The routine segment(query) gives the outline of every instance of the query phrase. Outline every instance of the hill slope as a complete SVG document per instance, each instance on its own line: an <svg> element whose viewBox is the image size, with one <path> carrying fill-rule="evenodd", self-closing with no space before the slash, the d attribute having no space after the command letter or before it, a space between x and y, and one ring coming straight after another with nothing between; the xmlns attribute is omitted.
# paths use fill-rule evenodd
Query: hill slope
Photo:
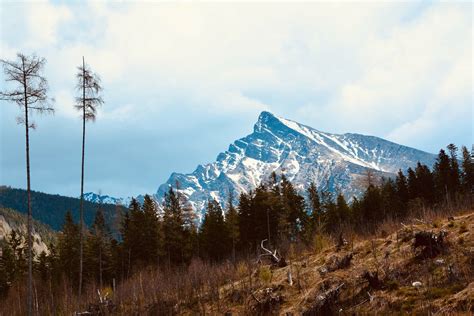
<svg viewBox="0 0 474 316"><path fill-rule="evenodd" d="M474 212L451 219L437 220L427 223L417 222L385 237L364 240L348 244L338 251L334 245L317 254L309 253L293 260L289 266L270 270L265 266L261 266L253 275L221 288L219 295L219 303L203 303L206 314L227 313L234 315L248 314L311 315L334 314L391 314L396 313L423 314L432 313L445 314L460 313L471 314L474 310ZM445 235L442 248L437 253L433 247L429 256L424 256L423 247L414 249L415 235L419 232L428 232L438 236L443 231ZM341 259L352 254L352 259L345 267ZM291 269L293 286L288 283L288 273ZM270 277L260 271L270 271ZM371 273L372 278L363 275L367 272Z"/></svg>
<svg viewBox="0 0 474 316"><path fill-rule="evenodd" d="M27 216L14 210L0 207L0 243L7 238L10 234L12 230L18 231L26 237L27 231ZM36 254L40 254L43 250L46 251L49 244L55 240L56 236L55 232L48 226L39 222L40 221L33 220L33 246Z"/></svg>
<svg viewBox="0 0 474 316"><path fill-rule="evenodd" d="M48 225L53 229L57 231L61 229L67 211L71 211L74 219L77 223L79 220L79 211L80 199L32 191L32 214L33 218L40 222ZM119 213L125 209L123 207L110 204L101 204L85 201L84 206L84 222L89 227L93 222L96 212L99 207L103 210L105 219L112 229L116 228ZM0 207L9 208L24 214L27 214L27 195L26 190L13 188L2 186L0 189Z"/></svg>

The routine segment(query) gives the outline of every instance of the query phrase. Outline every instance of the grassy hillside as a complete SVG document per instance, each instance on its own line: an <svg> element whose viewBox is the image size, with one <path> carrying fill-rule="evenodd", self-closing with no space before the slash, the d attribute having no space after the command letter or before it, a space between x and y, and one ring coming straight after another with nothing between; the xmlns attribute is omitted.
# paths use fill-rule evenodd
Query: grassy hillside
<svg viewBox="0 0 474 316"><path fill-rule="evenodd" d="M307 253L293 260L287 267L274 269L269 266L259 266L252 275L220 288L218 302L203 302L201 311L211 314L229 312L236 315L250 314L316 315L327 313L359 314L416 313L467 313L474 312L474 211L467 214L448 219L436 219L414 222L390 234L347 243L339 250L334 246L329 246L318 254ZM433 247L427 259L422 247L414 248L414 236L419 232L429 232L438 236L441 231L446 233L440 253L436 254ZM342 257L353 256L347 266L342 265ZM288 280L289 270L292 275L292 286Z"/></svg>
<svg viewBox="0 0 474 316"><path fill-rule="evenodd" d="M235 315L323 315L340 314L344 315L363 314L426 314L433 313L470 315L474 310L474 209L448 220L448 215L408 221L404 225L392 223L371 237L346 236L349 242L338 249L334 241L325 237L317 240L313 249L292 256L290 251L286 258L288 265L282 268L274 267L268 264L258 264L254 257L241 261L235 266L229 262L215 266L196 261L186 270L173 274L156 271L143 271L120 285L114 296L120 315L132 314ZM423 247L414 248L415 235L420 232L433 233L436 237L443 231L445 235L439 254L432 248L432 257L427 257ZM288 277L290 270L292 277L291 285Z"/></svg>
<svg viewBox="0 0 474 316"><path fill-rule="evenodd" d="M63 224L64 218L67 211L71 211L74 219L77 223L79 220L79 211L80 199L32 191L32 212L33 218L42 223L46 224L55 230L60 230ZM0 189L0 207L13 209L25 214L27 213L27 195L26 190L13 188L2 186ZM117 214L125 209L124 207L108 204L104 204L100 205L96 203L85 201L84 206L84 221L87 226L91 225L98 207L102 208L106 220L115 232L118 220Z"/></svg>

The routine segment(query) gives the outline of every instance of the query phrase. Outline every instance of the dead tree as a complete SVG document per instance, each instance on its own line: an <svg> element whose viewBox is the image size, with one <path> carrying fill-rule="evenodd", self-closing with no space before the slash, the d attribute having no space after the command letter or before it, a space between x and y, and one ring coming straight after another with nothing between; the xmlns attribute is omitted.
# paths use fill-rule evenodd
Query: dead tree
<svg viewBox="0 0 474 316"><path fill-rule="evenodd" d="M328 272L336 271L336 270L348 268L350 266L353 255L354 254L350 253L342 257L333 257L330 264L326 268Z"/></svg>
<svg viewBox="0 0 474 316"><path fill-rule="evenodd" d="M343 237L343 233L341 231L340 234L338 238L338 242L336 246L336 251L340 251L342 248L348 244L347 240Z"/></svg>
<svg viewBox="0 0 474 316"><path fill-rule="evenodd" d="M417 257L421 259L432 258L436 257L444 251L445 246L445 238L448 232L444 231L441 231L437 234L431 232L421 231L414 234L414 242L413 247L415 251L419 248L423 248Z"/></svg>
<svg viewBox="0 0 474 316"><path fill-rule="evenodd" d="M29 130L35 128L35 124L30 121L30 112L47 113L55 113L51 105L53 101L47 97L48 86L47 81L42 75L42 70L47 60L34 56L26 56L21 53L17 54L18 61L14 61L0 60L3 66L6 82L17 85L11 91L0 91L0 99L16 103L21 109L23 113L17 118L17 122L25 126L26 154L27 192L27 207L28 211L27 224L28 264L28 288L27 303L28 315L32 315L32 264L33 258L32 249L33 245L32 238L32 219L31 196L30 162L29 147Z"/></svg>
<svg viewBox="0 0 474 316"><path fill-rule="evenodd" d="M100 84L100 78L85 64L83 56L82 65L78 67L78 72L76 76L78 81L76 87L80 94L76 99L75 108L81 112L82 118L82 153L81 176L80 212L80 247L79 270L79 296L81 296L83 275L83 244L84 226L83 222L84 186L84 173L85 151L85 126L86 121L95 121L97 110L98 107L103 104L103 100L99 94L102 90L102 86Z"/></svg>
<svg viewBox="0 0 474 316"><path fill-rule="evenodd" d="M374 272L374 273L367 271L366 271L362 274L362 278L365 279L368 283L370 288L374 289L375 290L382 289L383 285L384 287L384 282L378 278L378 272Z"/></svg>
<svg viewBox="0 0 474 316"><path fill-rule="evenodd" d="M252 307L252 309L256 314L261 315L266 315L275 314L279 309L284 300L283 296L278 293L279 288L266 288L261 290L260 290L255 293L251 293L251 297L255 302Z"/></svg>
<svg viewBox="0 0 474 316"><path fill-rule="evenodd" d="M259 263L263 257L269 257L272 263L273 264L279 267L283 267L287 265L285 259L282 257L281 256L279 257L276 248L273 252L266 248L265 249L264 242L268 240L266 239L265 239L261 241L261 249L266 253L260 254L259 259Z"/></svg>
<svg viewBox="0 0 474 316"><path fill-rule="evenodd" d="M344 283L342 283L337 286L324 292L316 297L316 300L309 309L302 313L304 316L321 315L331 315L335 314L336 310L336 305L339 299L340 292L344 285Z"/></svg>

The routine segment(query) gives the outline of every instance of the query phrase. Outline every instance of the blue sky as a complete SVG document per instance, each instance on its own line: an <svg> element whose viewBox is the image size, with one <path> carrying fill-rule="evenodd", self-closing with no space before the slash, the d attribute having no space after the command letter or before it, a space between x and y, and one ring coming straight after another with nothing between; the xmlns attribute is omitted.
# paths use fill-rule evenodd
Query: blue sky
<svg viewBox="0 0 474 316"><path fill-rule="evenodd" d="M32 187L36 190L73 196L79 196L81 133L81 121L73 107L75 70L83 58L103 79L105 103L99 112L96 122L87 125L86 190L117 196L127 196L153 192L174 172L191 172L198 164L210 162L234 140L250 133L259 113L266 110L324 131L337 133L352 132L374 135L434 153L449 143L471 145L473 141L472 48L472 4L468 2L375 2L264 3L108 2L90 1L15 2L1 1L0 6L0 58L13 59L17 52L42 56L48 60L45 71L50 87L50 96L55 98L56 116L34 117L38 126L31 138ZM14 120L19 114L18 106L0 101L0 183L25 188L23 130Z"/></svg>

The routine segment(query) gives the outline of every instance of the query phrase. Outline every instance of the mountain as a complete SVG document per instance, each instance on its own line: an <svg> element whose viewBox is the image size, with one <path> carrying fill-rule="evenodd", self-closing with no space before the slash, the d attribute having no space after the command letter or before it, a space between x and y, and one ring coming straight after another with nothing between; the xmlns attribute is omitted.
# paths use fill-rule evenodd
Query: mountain
<svg viewBox="0 0 474 316"><path fill-rule="evenodd" d="M87 192L89 193L84 193L84 198L85 200L93 203L104 204L121 205L126 207L130 204L131 198L120 198L112 197L108 195L104 195L98 194L91 192Z"/></svg>
<svg viewBox="0 0 474 316"><path fill-rule="evenodd" d="M170 187L179 184L179 190L202 216L208 199L214 198L222 203L226 202L230 189L236 198L241 193L254 189L263 181L267 181L273 171L279 174L283 174L302 192L313 180L319 189L327 189L333 192L341 191L348 199L363 192L364 182L368 170L376 176L392 176L400 169L404 170L421 162L431 167L435 160L435 155L388 141L377 137L350 133L342 134L334 134L320 131L308 126L276 116L266 111L261 113L252 133L232 143L227 150L219 154L215 162L197 166L194 172L188 174L174 173L158 189L154 197L160 202Z"/></svg>

